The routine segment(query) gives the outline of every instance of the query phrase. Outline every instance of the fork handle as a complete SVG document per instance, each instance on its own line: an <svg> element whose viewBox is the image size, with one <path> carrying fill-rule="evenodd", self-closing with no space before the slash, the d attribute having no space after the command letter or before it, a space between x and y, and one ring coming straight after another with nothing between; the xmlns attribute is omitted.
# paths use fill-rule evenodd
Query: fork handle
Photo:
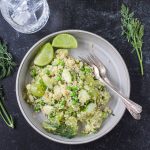
<svg viewBox="0 0 150 150"><path fill-rule="evenodd" d="M136 113L131 110L129 106L125 104L127 109L134 119L139 120L141 119L141 114L140 113ZM110 85L114 88L114 87L111 83L109 79L105 76L103 76L103 79ZM124 102L124 101L123 100L123 102Z"/></svg>
<svg viewBox="0 0 150 150"><path fill-rule="evenodd" d="M109 81L109 83L105 81L105 80L100 77L99 76L99 80L108 87L116 94L120 97L121 97L128 110L131 110L129 111L131 114L131 111L134 113L138 114L142 112L142 106L141 106L138 104L125 97L119 92L118 92L116 88L113 87L110 83ZM133 116L132 113L131 115Z"/></svg>
<svg viewBox="0 0 150 150"><path fill-rule="evenodd" d="M134 113L134 112L130 110L131 109L126 106L127 109L131 115L134 119L139 120L141 119L141 114L139 113Z"/></svg>

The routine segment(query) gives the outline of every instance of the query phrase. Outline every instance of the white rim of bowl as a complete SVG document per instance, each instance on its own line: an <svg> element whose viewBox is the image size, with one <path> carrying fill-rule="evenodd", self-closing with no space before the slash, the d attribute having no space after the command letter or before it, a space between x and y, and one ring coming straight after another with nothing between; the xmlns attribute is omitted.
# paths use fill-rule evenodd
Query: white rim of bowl
<svg viewBox="0 0 150 150"><path fill-rule="evenodd" d="M89 140L90 139L83 141L74 141L76 142L68 141L64 141L56 139L44 134L41 130L37 128L35 124L33 124L31 120L27 117L25 112L21 104L19 96L19 88L18 86L19 82L19 78L21 70L25 60L34 48L35 47L41 43L43 41L51 37L61 33L77 32L89 34L98 38L101 40L102 40L107 43L118 56L120 60L124 67L124 69L126 73L127 77L128 85L127 89L128 89L127 93L129 98L130 94L130 87L131 89L130 78L129 73L126 65L122 57L115 47L110 43L106 40L100 36L96 34L87 31L81 30L75 30L71 29L73 30L63 30L56 32L55 32L44 37L33 45L25 55L22 61L21 62L20 67L19 67L16 79L16 91L17 101L20 109L23 115L26 120L34 130L35 130L40 134L48 139L53 141L56 142L64 144L73 144L71 145L83 144L91 142L103 137L105 135L111 131L119 122L123 116L125 112L126 109L125 106L122 114L116 123L111 128L107 130L100 136L98 135L93 138Z"/></svg>

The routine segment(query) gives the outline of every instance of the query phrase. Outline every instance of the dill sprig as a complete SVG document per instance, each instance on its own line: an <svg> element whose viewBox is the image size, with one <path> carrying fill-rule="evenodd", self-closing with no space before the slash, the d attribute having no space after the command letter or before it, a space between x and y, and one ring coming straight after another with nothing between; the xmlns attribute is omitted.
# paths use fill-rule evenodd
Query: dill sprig
<svg viewBox="0 0 150 150"><path fill-rule="evenodd" d="M7 51L7 47L6 43L5 43L1 41L0 42L0 79L4 78L5 77L9 76L13 69L16 64L15 63L13 60L12 55Z"/></svg>
<svg viewBox="0 0 150 150"><path fill-rule="evenodd" d="M143 63L143 56L142 51L143 39L144 31L144 27L138 19L134 17L134 13L133 12L131 13L129 12L129 8L123 4L122 3L121 10L121 15L122 31L122 35L123 35L127 38L128 42L132 45L133 49L134 52L134 50L136 51L140 66L141 74L142 75L144 74Z"/></svg>
<svg viewBox="0 0 150 150"><path fill-rule="evenodd" d="M12 117L8 112L6 109L6 106L5 108L3 101L4 103L4 94L2 86L0 86L0 115L6 124L8 126L12 128L14 128L14 122Z"/></svg>

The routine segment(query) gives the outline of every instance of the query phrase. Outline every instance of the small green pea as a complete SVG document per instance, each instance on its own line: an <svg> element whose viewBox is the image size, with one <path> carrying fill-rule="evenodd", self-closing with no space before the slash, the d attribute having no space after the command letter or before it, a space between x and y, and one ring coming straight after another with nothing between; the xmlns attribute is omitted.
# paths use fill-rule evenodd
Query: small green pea
<svg viewBox="0 0 150 150"><path fill-rule="evenodd" d="M73 91L70 95L71 97L75 97L76 95L75 91L74 93Z"/></svg>
<svg viewBox="0 0 150 150"><path fill-rule="evenodd" d="M86 67L84 71L86 73L91 73L91 68Z"/></svg>
<svg viewBox="0 0 150 150"><path fill-rule="evenodd" d="M57 81L61 81L62 80L61 76L57 76L56 79Z"/></svg>
<svg viewBox="0 0 150 150"><path fill-rule="evenodd" d="M73 86L72 89L73 91L77 91L78 89L78 87L77 86Z"/></svg>
<svg viewBox="0 0 150 150"><path fill-rule="evenodd" d="M50 73L50 70L46 70L46 73L49 77Z"/></svg>
<svg viewBox="0 0 150 150"><path fill-rule="evenodd" d="M67 86L67 89L71 91L72 89L72 87L71 86Z"/></svg>

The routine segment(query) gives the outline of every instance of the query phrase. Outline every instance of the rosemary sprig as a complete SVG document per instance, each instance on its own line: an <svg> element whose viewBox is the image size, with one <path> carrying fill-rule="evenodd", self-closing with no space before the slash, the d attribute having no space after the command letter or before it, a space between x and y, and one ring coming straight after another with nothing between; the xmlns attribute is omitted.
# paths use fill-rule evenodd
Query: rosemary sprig
<svg viewBox="0 0 150 150"><path fill-rule="evenodd" d="M6 109L6 107L5 107L3 102L4 100L4 94L2 86L0 86L0 115L4 121L7 125L8 126L12 128L14 128L14 122L12 117L8 112Z"/></svg>
<svg viewBox="0 0 150 150"><path fill-rule="evenodd" d="M127 38L128 42L132 45L133 49L134 52L134 50L136 51L140 66L141 74L142 75L144 75L143 62L142 46L143 44L144 27L141 23L137 18L134 18L134 14L133 12L131 13L129 12L129 8L123 4L122 3L121 10L121 15L122 31L122 35L123 35Z"/></svg>
<svg viewBox="0 0 150 150"><path fill-rule="evenodd" d="M7 49L7 45L3 42L0 41L0 79L1 79L10 75L11 72L16 64L14 62L11 54L9 53L8 53Z"/></svg>

